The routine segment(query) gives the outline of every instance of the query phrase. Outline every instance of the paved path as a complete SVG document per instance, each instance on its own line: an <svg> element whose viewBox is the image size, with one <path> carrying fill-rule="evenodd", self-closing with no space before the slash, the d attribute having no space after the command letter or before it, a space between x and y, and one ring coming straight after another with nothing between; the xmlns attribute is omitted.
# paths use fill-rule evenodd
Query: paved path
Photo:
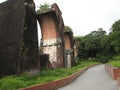
<svg viewBox="0 0 120 90"><path fill-rule="evenodd" d="M100 66L96 66L89 69L79 77L71 83L70 84L59 89L56 90L118 90L117 83L116 81L111 78L105 70L104 65L98 65Z"/></svg>

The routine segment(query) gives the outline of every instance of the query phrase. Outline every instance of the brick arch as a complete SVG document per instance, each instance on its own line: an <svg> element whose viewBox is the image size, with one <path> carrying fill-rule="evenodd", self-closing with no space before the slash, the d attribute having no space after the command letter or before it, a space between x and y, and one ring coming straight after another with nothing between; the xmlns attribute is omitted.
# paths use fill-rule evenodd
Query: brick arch
<svg viewBox="0 0 120 90"><path fill-rule="evenodd" d="M64 36L65 48L67 50L73 49L73 33L69 31L65 31L64 34Z"/></svg>
<svg viewBox="0 0 120 90"><path fill-rule="evenodd" d="M44 39L48 40L46 39L53 39L57 37L59 37L58 31L56 30L58 30L58 26L56 24L57 19L52 17L56 17L55 16L54 13L50 14L49 13L47 14L41 14L38 19L41 30L42 39L46 40ZM52 15L53 15L54 16L52 16Z"/></svg>
<svg viewBox="0 0 120 90"><path fill-rule="evenodd" d="M73 45L73 33L70 31L64 31L64 36L65 50L65 65L67 68L71 68L74 64L74 58Z"/></svg>
<svg viewBox="0 0 120 90"><path fill-rule="evenodd" d="M70 48L71 50L71 45L70 38L69 34L65 34L64 37L65 45L65 49L69 50Z"/></svg>
<svg viewBox="0 0 120 90"><path fill-rule="evenodd" d="M37 15L38 20L40 25L42 37L41 43L42 53L49 54L49 60L51 63L53 68L64 67L64 51L63 32L64 24L62 19L61 12L56 11L58 10L57 8L59 7L55 7L56 5L55 3L52 8L49 10L42 12L38 12Z"/></svg>

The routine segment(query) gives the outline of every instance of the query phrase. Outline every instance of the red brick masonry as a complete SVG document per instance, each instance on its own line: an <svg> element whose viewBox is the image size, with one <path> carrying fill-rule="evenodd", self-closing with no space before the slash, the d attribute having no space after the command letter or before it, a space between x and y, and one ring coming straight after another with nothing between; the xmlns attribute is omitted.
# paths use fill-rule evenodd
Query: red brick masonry
<svg viewBox="0 0 120 90"><path fill-rule="evenodd" d="M120 68L114 67L108 64L106 64L105 67L108 72L112 77L113 79L117 80L118 77L120 77Z"/></svg>
<svg viewBox="0 0 120 90"><path fill-rule="evenodd" d="M119 90L120 90L120 68L117 68L112 66L108 64L106 64L105 67L108 72L112 77L113 79L117 80L119 88Z"/></svg>
<svg viewBox="0 0 120 90"><path fill-rule="evenodd" d="M96 65L92 65L85 68L67 77L63 79L55 81L49 82L44 84L40 84L32 86L25 88L19 89L22 90L56 90L56 89L61 87L70 83L74 80L80 75L88 69L89 68L97 65L99 64L94 64Z"/></svg>

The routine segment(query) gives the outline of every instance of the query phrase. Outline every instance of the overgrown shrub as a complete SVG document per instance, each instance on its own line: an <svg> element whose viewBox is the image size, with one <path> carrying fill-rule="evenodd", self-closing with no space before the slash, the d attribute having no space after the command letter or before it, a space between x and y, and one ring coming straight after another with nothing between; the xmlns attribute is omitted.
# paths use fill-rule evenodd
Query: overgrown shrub
<svg viewBox="0 0 120 90"><path fill-rule="evenodd" d="M108 61L112 58L110 56L106 56L102 54L97 54L96 59L96 61L104 63L110 62Z"/></svg>
<svg viewBox="0 0 120 90"><path fill-rule="evenodd" d="M120 68L120 55L117 55L113 57L112 60L109 61L109 64L115 67L116 67Z"/></svg>
<svg viewBox="0 0 120 90"><path fill-rule="evenodd" d="M120 68L120 61L116 60L118 61L115 60L113 60L109 62L109 64L115 67L116 67Z"/></svg>
<svg viewBox="0 0 120 90"><path fill-rule="evenodd" d="M120 55L117 55L113 57L113 60L120 60Z"/></svg>

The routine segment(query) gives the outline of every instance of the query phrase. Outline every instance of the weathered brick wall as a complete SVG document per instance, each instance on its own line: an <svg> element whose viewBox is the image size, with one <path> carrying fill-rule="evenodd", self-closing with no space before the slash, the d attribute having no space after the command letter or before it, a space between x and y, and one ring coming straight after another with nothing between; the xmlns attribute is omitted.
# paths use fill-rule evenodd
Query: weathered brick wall
<svg viewBox="0 0 120 90"><path fill-rule="evenodd" d="M57 25L56 24L57 18L56 20L56 15L53 14L56 14L52 11L50 12L49 12L41 14L40 15L39 19L38 19L40 23L41 28L42 38L44 40L53 39L57 37L58 37L58 33L55 32L57 32L56 29L58 29Z"/></svg>
<svg viewBox="0 0 120 90"><path fill-rule="evenodd" d="M19 73L23 71L27 71L34 68L35 69L38 65L37 66L38 54L38 46L37 33L36 18L34 12L34 7L31 8L31 6L34 6L34 2L33 4L32 0L9 0L5 2L0 4L0 76L6 75Z"/></svg>
<svg viewBox="0 0 120 90"><path fill-rule="evenodd" d="M65 49L69 49L67 50L72 49L73 49L74 45L73 38L73 32L71 31L64 31L64 37L65 45Z"/></svg>
<svg viewBox="0 0 120 90"><path fill-rule="evenodd" d="M41 43L42 47L42 52L50 55L50 58L49 59L52 64L52 66L53 68L64 67L64 48L63 44L64 46L63 42L64 44L63 39L63 29L60 28L65 28L61 26L64 24L59 21L61 21L59 16L62 14L59 12L58 11L56 15L56 10L58 9L55 9L51 8L53 9L40 13L37 14L39 23L40 23L41 31L42 35L42 39Z"/></svg>
<svg viewBox="0 0 120 90"><path fill-rule="evenodd" d="M71 67L74 65L74 55L73 42L73 33L70 31L64 31L64 35L65 49L65 55L66 67L70 68Z"/></svg>
<svg viewBox="0 0 120 90"><path fill-rule="evenodd" d="M10 1L5 2L1 4L0 5L0 75L3 76L5 74L17 73L18 66L18 62L20 59L20 43L22 34L21 29L23 26L23 20L20 18L24 18L25 12L24 13L25 8L22 4L25 2L23 0L19 1L20 0L14 1L16 0L12 0Z"/></svg>
<svg viewBox="0 0 120 90"><path fill-rule="evenodd" d="M64 51L65 53L64 46L65 48L64 43L64 22L62 17L62 13L57 4L56 3L52 4L52 8L53 8L55 12L57 17L58 25L59 30L56 32L60 32L59 33L60 36L59 36L61 39L60 43L62 44L59 46L57 47L59 47L58 50L60 52L56 53L58 54L58 59L59 67L63 67L64 66L65 68L65 56Z"/></svg>
<svg viewBox="0 0 120 90"><path fill-rule="evenodd" d="M65 48L66 50L70 50L71 49L71 45L70 38L69 34L65 34L64 36L65 44Z"/></svg>
<svg viewBox="0 0 120 90"><path fill-rule="evenodd" d="M24 71L25 69L29 71L32 69L37 69L39 68L38 55L38 41L37 26L37 19L35 11L35 5L33 1L34 0L25 0L24 4L25 8L25 15L24 20L25 18L24 22L23 33L22 37L21 52L22 56L21 54L22 58L20 64L21 71Z"/></svg>
<svg viewBox="0 0 120 90"><path fill-rule="evenodd" d="M77 41L74 39L73 43L74 47L74 57L77 57L78 56L78 52Z"/></svg>
<svg viewBox="0 0 120 90"><path fill-rule="evenodd" d="M57 46L54 44L57 44L57 39L58 35L56 31L56 30L55 26L56 28L55 21L56 21L55 18L52 18L52 15L54 15L54 12L49 13L41 14L40 13L39 19L38 19L40 23L42 36L42 45L41 43L42 47L42 53L49 54L50 58L49 56L49 59L51 63L55 61L56 63L57 61Z"/></svg>

